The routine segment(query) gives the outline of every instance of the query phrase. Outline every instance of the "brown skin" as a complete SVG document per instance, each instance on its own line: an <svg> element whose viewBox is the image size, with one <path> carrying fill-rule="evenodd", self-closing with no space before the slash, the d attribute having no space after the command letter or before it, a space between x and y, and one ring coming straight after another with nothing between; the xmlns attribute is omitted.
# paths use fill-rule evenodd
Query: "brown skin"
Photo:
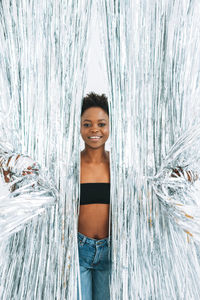
<svg viewBox="0 0 200 300"><path fill-rule="evenodd" d="M9 183L10 181L10 169L6 170L3 169L2 172L3 170L4 179L6 183ZM22 174L24 176L28 174L32 174L33 172L31 170L33 170L32 169L30 165L29 168L28 166L26 171L23 171ZM7 168L11 159L11 157L8 159L7 166ZM20 154L18 154L16 158L16 161L20 156ZM0 163L0 167L2 167L1 165ZM28 171L27 170L30 170L31 171Z"/></svg>
<svg viewBox="0 0 200 300"><path fill-rule="evenodd" d="M110 183L109 151L105 151L105 143L109 136L109 118L107 114L104 110L99 107L93 107L86 110L83 114L81 118L81 135L85 143L85 149L81 153L81 166L80 183L90 183L99 182ZM108 237L109 223L109 204L89 204L85 205L80 205L80 210L78 224L78 232L79 232L91 238L98 239L102 239ZM101 136L100 140L96 140L89 139L89 136Z"/></svg>
<svg viewBox="0 0 200 300"><path fill-rule="evenodd" d="M184 175L183 169L182 167L178 167L172 170L171 178L172 177L178 177L176 176L181 177L183 175ZM186 171L186 175L187 177L186 179L191 182L192 180L193 175L191 171ZM195 176L194 179L197 179Z"/></svg>

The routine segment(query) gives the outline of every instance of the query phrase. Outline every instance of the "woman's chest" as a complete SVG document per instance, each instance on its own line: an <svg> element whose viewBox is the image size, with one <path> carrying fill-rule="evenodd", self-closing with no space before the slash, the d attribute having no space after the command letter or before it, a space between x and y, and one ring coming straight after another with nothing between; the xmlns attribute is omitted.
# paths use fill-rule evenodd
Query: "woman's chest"
<svg viewBox="0 0 200 300"><path fill-rule="evenodd" d="M81 183L88 182L110 182L110 174L109 165L107 164L95 165L91 164L81 163L81 167L80 180Z"/></svg>

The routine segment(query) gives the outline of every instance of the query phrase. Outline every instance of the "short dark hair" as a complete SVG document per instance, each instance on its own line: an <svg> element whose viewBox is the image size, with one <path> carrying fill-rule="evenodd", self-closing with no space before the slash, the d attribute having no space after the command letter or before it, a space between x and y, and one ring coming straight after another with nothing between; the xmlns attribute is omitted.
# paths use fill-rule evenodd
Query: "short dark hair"
<svg viewBox="0 0 200 300"><path fill-rule="evenodd" d="M109 116L108 100L105 94L99 95L93 92L89 93L83 98L82 103L81 116L82 116L85 110L92 107L99 107L103 109L108 115Z"/></svg>

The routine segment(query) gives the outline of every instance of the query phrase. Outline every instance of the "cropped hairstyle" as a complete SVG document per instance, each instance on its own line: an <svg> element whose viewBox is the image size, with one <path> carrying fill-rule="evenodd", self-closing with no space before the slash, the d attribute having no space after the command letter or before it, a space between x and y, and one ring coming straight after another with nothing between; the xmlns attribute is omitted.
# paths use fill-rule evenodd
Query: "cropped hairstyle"
<svg viewBox="0 0 200 300"><path fill-rule="evenodd" d="M83 98L82 103L81 116L83 115L84 111L88 109L88 108L95 107L99 107L103 109L108 115L109 116L108 100L105 94L99 95L93 92L92 92L88 94Z"/></svg>

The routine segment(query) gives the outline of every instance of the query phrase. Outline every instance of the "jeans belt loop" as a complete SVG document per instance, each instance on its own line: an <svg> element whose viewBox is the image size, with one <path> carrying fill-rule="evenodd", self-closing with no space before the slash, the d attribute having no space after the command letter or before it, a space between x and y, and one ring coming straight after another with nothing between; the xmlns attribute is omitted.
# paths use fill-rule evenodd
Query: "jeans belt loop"
<svg viewBox="0 0 200 300"><path fill-rule="evenodd" d="M84 245L87 238L88 237L84 236L81 242L82 245Z"/></svg>

